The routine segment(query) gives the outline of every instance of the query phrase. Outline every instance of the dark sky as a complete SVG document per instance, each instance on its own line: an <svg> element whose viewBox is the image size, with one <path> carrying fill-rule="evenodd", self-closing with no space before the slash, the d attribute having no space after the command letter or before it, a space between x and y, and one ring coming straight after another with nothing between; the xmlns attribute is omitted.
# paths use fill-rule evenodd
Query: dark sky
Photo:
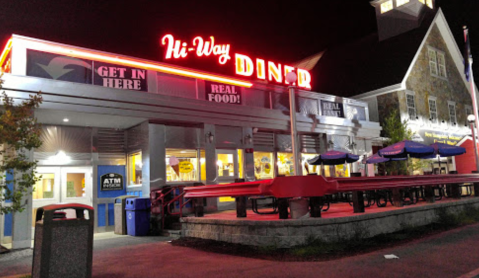
<svg viewBox="0 0 479 278"><path fill-rule="evenodd" d="M332 45L364 36L377 30L374 8L369 4L370 0L357 0L273 1L267 0L245 1L202 1L172 0L100 1L72 0L0 0L0 42L3 46L12 33L99 50L153 60L162 61L164 48L160 46L159 40L164 34L171 33L182 40L191 41L194 36L200 35L206 38L213 35L218 43L231 43L233 51L281 63L290 63L318 52ZM461 50L463 46L462 25L468 24L471 30L472 54L479 58L479 0L436 0L436 6L441 6ZM190 60L181 65L195 67L197 62ZM479 65L475 64L475 72L479 72Z"/></svg>

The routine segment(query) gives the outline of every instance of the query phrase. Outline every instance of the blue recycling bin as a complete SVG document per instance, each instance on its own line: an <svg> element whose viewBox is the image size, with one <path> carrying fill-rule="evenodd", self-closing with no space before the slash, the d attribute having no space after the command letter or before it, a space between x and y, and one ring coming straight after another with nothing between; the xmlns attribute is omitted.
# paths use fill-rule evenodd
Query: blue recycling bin
<svg viewBox="0 0 479 278"><path fill-rule="evenodd" d="M127 234L131 236L147 236L150 226L150 212L151 202L149 198L127 198L125 207L126 213L126 218Z"/></svg>

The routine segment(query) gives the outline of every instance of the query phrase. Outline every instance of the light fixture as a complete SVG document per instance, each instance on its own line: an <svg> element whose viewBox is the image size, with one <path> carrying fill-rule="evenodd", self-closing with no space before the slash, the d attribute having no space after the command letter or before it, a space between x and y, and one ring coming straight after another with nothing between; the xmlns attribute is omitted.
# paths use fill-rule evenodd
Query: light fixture
<svg viewBox="0 0 479 278"><path fill-rule="evenodd" d="M467 119L469 123L471 123L475 121L475 115L471 114L467 116Z"/></svg>
<svg viewBox="0 0 479 278"><path fill-rule="evenodd" d="M212 132L207 132L209 133L205 134L206 140L207 142L212 143L213 143L214 139L214 134L213 136Z"/></svg>
<svg viewBox="0 0 479 278"><path fill-rule="evenodd" d="M245 143L247 144L251 144L253 143L253 139L251 135L249 134L248 133L245 137Z"/></svg>
<svg viewBox="0 0 479 278"><path fill-rule="evenodd" d="M63 121L64 122L69 122L69 119L68 118L64 118Z"/></svg>
<svg viewBox="0 0 479 278"><path fill-rule="evenodd" d="M66 164L70 162L71 162L71 158L69 156L68 157L64 151L60 150L55 155L48 158L48 160L50 163L57 164Z"/></svg>

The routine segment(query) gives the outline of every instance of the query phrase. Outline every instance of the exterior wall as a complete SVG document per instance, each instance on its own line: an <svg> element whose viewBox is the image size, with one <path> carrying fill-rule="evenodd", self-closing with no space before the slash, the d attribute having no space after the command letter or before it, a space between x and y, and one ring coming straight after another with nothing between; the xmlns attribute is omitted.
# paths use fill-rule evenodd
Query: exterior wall
<svg viewBox="0 0 479 278"><path fill-rule="evenodd" d="M470 139L466 139L460 146L465 148L466 149L466 153L462 155L458 156L455 157L456 168L459 174L468 174L472 172L473 171L477 171L474 144L471 137L468 138Z"/></svg>
<svg viewBox="0 0 479 278"><path fill-rule="evenodd" d="M479 207L479 198L470 199L440 204L432 204L420 207L412 207L391 211L346 217L328 218L316 218L294 219L279 221L224 220L187 217L182 219L182 237L193 237L256 246L274 246L278 248L288 248L307 243L308 238L316 237L326 242L335 242L359 236L363 239L381 234L392 233L402 230L406 227L418 227L427 225L437 220L437 210L442 209L451 214L457 214L469 206Z"/></svg>
<svg viewBox="0 0 479 278"><path fill-rule="evenodd" d="M436 102L439 122L443 121L448 122L449 120L448 101L454 101L456 104L457 127L452 127L456 129L460 127L462 132L467 132L468 127L464 126L467 122L466 118L465 105L472 106L472 100L467 88L462 79L462 72L459 72L453 60L445 42L436 25L434 25L423 47L420 51L418 58L406 82L406 88L415 92L417 110L417 114L425 119L429 119L429 113L428 96L437 97ZM445 52L445 58L447 78L432 76L430 73L428 54L428 46Z"/></svg>

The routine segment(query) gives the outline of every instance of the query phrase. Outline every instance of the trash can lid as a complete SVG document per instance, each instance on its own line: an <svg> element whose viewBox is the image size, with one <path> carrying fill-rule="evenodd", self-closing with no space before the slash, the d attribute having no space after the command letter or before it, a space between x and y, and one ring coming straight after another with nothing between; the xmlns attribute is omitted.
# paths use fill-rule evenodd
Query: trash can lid
<svg viewBox="0 0 479 278"><path fill-rule="evenodd" d="M118 196L114 198L114 203L120 203L124 200L128 198L138 198L138 196L130 195L121 195L123 196Z"/></svg>

